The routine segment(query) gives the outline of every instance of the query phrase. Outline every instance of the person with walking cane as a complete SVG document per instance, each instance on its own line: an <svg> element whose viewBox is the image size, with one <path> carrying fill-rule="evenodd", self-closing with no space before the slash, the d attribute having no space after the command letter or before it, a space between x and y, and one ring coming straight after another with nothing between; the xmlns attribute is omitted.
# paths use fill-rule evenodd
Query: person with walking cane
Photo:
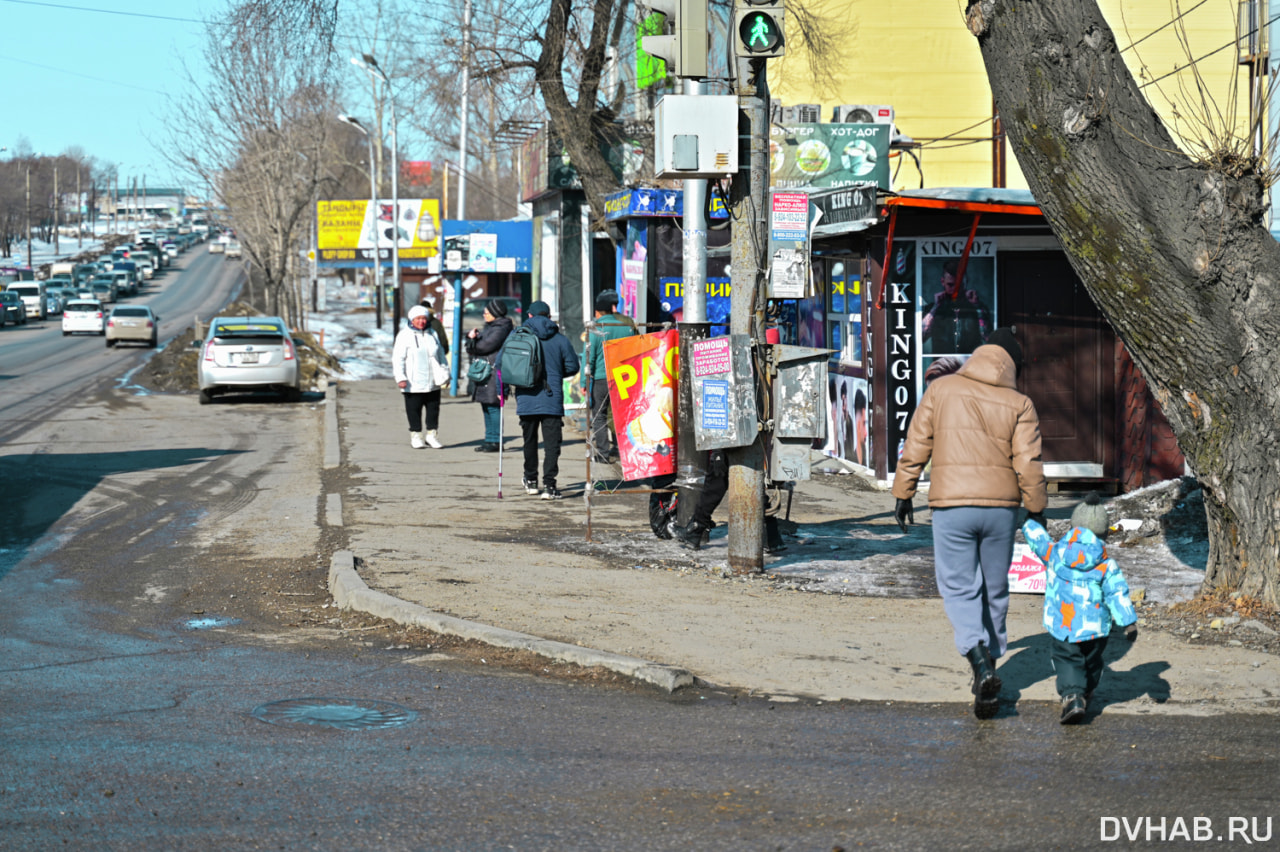
<svg viewBox="0 0 1280 852"><path fill-rule="evenodd" d="M471 380L471 397L481 406L485 431L484 441L474 450L488 453L499 452L501 439L499 382L493 367L498 353L515 326L507 313L507 307L501 299L492 299L483 310L484 327L470 330L465 341L465 347L473 362L468 373Z"/></svg>
<svg viewBox="0 0 1280 852"><path fill-rule="evenodd" d="M1033 401L1017 390L1016 381L1022 360L1022 349L1010 329L996 329L956 373L935 379L925 392L912 418L894 479L895 517L904 534L914 517L911 501L922 471L932 457L929 498L932 520L937 585L953 629L956 648L968 661L973 671L974 714L980 719L990 719L998 712L1001 683L994 664L1007 648L1006 618L1009 604L1008 570L1011 563L1020 504L1041 527L1047 502L1038 417Z"/></svg>

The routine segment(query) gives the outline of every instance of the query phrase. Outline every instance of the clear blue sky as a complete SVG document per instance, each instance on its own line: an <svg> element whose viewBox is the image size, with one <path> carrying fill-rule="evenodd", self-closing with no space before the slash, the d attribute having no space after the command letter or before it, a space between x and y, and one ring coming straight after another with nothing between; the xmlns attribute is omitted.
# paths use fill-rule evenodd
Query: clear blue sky
<svg viewBox="0 0 1280 852"><path fill-rule="evenodd" d="M0 157L11 157L20 138L26 138L35 153L53 155L77 145L101 163L111 162L119 165L122 187L128 178L146 176L148 186L165 185L178 178L156 149L166 136L159 130L168 96L180 92L183 84L179 55L186 55L194 73L201 73L200 49L204 39L202 12L219 6L197 0L0 0L0 77L5 83L0 101L0 145L9 147Z"/></svg>

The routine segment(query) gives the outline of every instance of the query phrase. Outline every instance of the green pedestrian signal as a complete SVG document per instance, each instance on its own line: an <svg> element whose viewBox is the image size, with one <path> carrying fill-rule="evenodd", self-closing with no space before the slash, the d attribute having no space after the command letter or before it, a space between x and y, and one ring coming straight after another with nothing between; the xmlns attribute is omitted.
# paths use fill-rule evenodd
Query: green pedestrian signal
<svg viewBox="0 0 1280 852"><path fill-rule="evenodd" d="M784 28L785 12L782 0L739 0L735 10L736 54L741 57L766 58L781 56L785 53L785 32Z"/></svg>

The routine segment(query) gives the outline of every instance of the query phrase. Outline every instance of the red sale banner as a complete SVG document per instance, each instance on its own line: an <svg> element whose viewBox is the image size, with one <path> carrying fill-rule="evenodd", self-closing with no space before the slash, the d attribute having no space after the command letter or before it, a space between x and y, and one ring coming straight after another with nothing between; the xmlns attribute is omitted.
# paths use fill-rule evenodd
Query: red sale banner
<svg viewBox="0 0 1280 852"><path fill-rule="evenodd" d="M669 331L607 341L603 348L612 409L624 479L631 480L673 473L675 466L676 397L678 373L678 331Z"/></svg>

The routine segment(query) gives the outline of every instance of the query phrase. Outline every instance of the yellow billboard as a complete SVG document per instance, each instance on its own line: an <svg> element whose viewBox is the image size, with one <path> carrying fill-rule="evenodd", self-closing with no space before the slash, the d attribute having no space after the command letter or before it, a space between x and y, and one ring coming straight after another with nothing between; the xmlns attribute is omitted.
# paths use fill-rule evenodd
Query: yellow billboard
<svg viewBox="0 0 1280 852"><path fill-rule="evenodd" d="M320 261L349 261L373 263L375 256L380 256L385 264L391 261L393 247L398 246L401 260L426 259L440 254L440 202L436 199L400 199L397 205L385 200L341 200L321 201L317 203L317 245Z"/></svg>

